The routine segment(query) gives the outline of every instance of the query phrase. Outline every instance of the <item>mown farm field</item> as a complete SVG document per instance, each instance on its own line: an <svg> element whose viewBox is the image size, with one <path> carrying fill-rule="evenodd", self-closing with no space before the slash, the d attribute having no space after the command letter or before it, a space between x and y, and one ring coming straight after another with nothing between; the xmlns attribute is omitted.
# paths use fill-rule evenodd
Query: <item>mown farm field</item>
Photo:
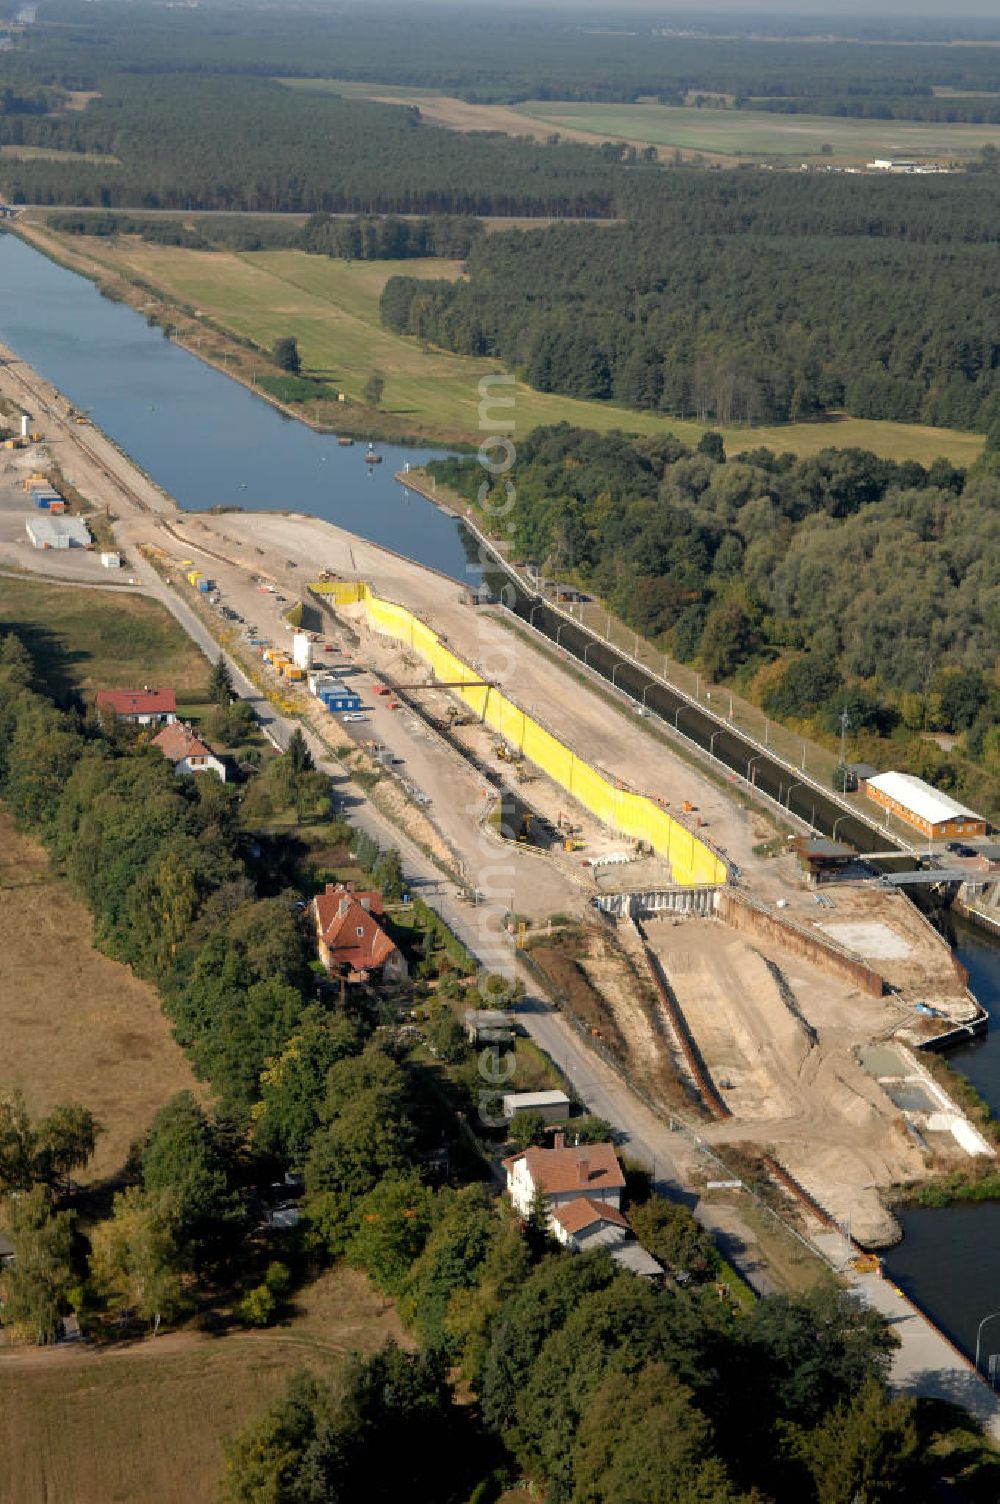
<svg viewBox="0 0 1000 1504"><path fill-rule="evenodd" d="M1000 126L838 118L804 114L784 115L758 111L666 106L644 101L633 105L529 101L516 107L516 112L536 121L545 121L552 129L584 132L601 140L616 139L640 140L651 145L681 148L734 157L815 157L826 144L835 158L859 161L876 156L956 157L974 155L986 144L1000 145Z"/></svg>

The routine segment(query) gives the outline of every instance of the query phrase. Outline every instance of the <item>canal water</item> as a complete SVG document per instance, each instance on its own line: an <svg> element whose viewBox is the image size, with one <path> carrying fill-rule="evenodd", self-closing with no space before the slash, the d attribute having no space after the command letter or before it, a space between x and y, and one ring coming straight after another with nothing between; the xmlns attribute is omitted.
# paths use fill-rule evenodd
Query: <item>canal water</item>
<svg viewBox="0 0 1000 1504"><path fill-rule="evenodd" d="M361 444L342 449L332 436L315 434L162 337L131 309L102 298L92 283L55 265L14 236L0 234L0 339L81 408L186 509L204 510L216 505L272 510L288 509L317 515L463 581L476 576L474 543L461 525L415 493L406 493L392 477L407 462L417 465L436 451L378 445L384 461L369 470ZM904 1242L886 1257L888 1273L970 1353L981 1316L1000 1307L1000 1204L903 1212ZM992 1033L949 1057L1000 1114L1000 947L979 932L963 925L957 932L957 953L969 969L972 989L991 1014ZM1000 1352L1000 1320L991 1327Z"/></svg>
<svg viewBox="0 0 1000 1504"><path fill-rule="evenodd" d="M466 568L475 549L462 525L414 492L406 492L393 478L406 462L416 465L440 451L378 444L381 464L366 464L364 443L342 448L334 436L314 432L169 341L131 308L103 298L93 284L53 263L13 235L0 233L0 338L82 410L187 510L205 510L218 505L312 513L462 581L479 578L479 570Z"/></svg>

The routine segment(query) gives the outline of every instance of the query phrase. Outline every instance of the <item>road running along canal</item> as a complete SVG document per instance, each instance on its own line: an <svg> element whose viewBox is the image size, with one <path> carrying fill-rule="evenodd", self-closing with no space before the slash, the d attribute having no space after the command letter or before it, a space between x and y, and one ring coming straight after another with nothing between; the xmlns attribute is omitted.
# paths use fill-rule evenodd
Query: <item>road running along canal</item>
<svg viewBox="0 0 1000 1504"><path fill-rule="evenodd" d="M479 547L458 521L394 481L394 471L426 461L433 451L379 445L384 463L368 469L361 446L346 448L286 417L235 382L165 339L133 310L103 298L89 281L60 267L14 236L0 234L0 339L83 410L187 510L205 510L217 504L269 511L285 509L319 516L463 581L477 580ZM888 1256L889 1272L970 1352L981 1315L1000 1306L1000 1205L903 1212L906 1241ZM706 745L719 726L622 659L614 682L639 699L648 684L647 705ZM1000 946L963 926L957 953L970 969L973 989L998 1023L1000 1019ZM1000 1030L950 1057L1000 1112L1000 1034ZM578 658L592 641L546 607L535 612L534 622ZM827 831L842 812L833 802L818 801L813 814L813 792L791 789L791 810ZM789 799L788 770L754 753L757 785L775 798ZM745 778L748 749L736 736L717 734L714 752ZM610 648L590 645L586 662L610 676L617 660ZM872 850L869 826L844 820L837 831L864 849ZM538 601L519 592L516 608L527 621Z"/></svg>
<svg viewBox="0 0 1000 1504"><path fill-rule="evenodd" d="M216 506L313 514L462 581L479 579L478 567L469 565L476 552L464 529L444 512L400 487L393 475L408 462L415 466L444 451L377 445L382 463L367 465L363 443L340 447L334 435L314 432L166 338L130 307L105 299L90 281L57 265L13 234L0 233L0 339L85 413L186 510L206 510Z"/></svg>

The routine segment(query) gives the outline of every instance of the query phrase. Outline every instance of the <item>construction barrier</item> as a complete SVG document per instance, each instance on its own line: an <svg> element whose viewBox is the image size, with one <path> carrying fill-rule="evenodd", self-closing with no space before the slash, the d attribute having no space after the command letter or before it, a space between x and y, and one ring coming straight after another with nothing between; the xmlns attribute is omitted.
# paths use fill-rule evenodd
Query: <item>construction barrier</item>
<svg viewBox="0 0 1000 1504"><path fill-rule="evenodd" d="M310 587L333 597L337 604L363 603L371 628L405 644L428 663L438 679L455 686L452 691L490 728L584 806L598 821L632 839L645 841L670 864L675 882L684 885L725 884L728 874L726 862L687 827L677 822L651 798L615 786L495 687L483 684L481 674L453 653L427 624L404 607L377 597L367 583L360 581Z"/></svg>

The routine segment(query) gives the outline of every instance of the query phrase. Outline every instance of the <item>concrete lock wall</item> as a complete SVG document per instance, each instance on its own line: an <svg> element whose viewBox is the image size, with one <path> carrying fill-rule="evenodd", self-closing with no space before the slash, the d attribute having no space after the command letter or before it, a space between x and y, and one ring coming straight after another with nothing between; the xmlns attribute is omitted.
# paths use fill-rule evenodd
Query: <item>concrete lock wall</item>
<svg viewBox="0 0 1000 1504"><path fill-rule="evenodd" d="M363 601L372 629L405 643L428 663L439 680L471 686L453 690L483 722L543 771L605 825L629 837L646 841L670 863L675 881L682 885L723 884L727 879L727 863L689 829L675 821L653 799L615 786L498 690L480 683L481 675L453 653L427 625L402 606L378 598L367 585L358 582L353 599Z"/></svg>
<svg viewBox="0 0 1000 1504"><path fill-rule="evenodd" d="M846 980L869 996L881 997L886 989L883 977L872 968L841 950L823 936L761 908L746 896L726 888L717 895L716 910L718 917L736 930L761 936L813 962L825 970Z"/></svg>

